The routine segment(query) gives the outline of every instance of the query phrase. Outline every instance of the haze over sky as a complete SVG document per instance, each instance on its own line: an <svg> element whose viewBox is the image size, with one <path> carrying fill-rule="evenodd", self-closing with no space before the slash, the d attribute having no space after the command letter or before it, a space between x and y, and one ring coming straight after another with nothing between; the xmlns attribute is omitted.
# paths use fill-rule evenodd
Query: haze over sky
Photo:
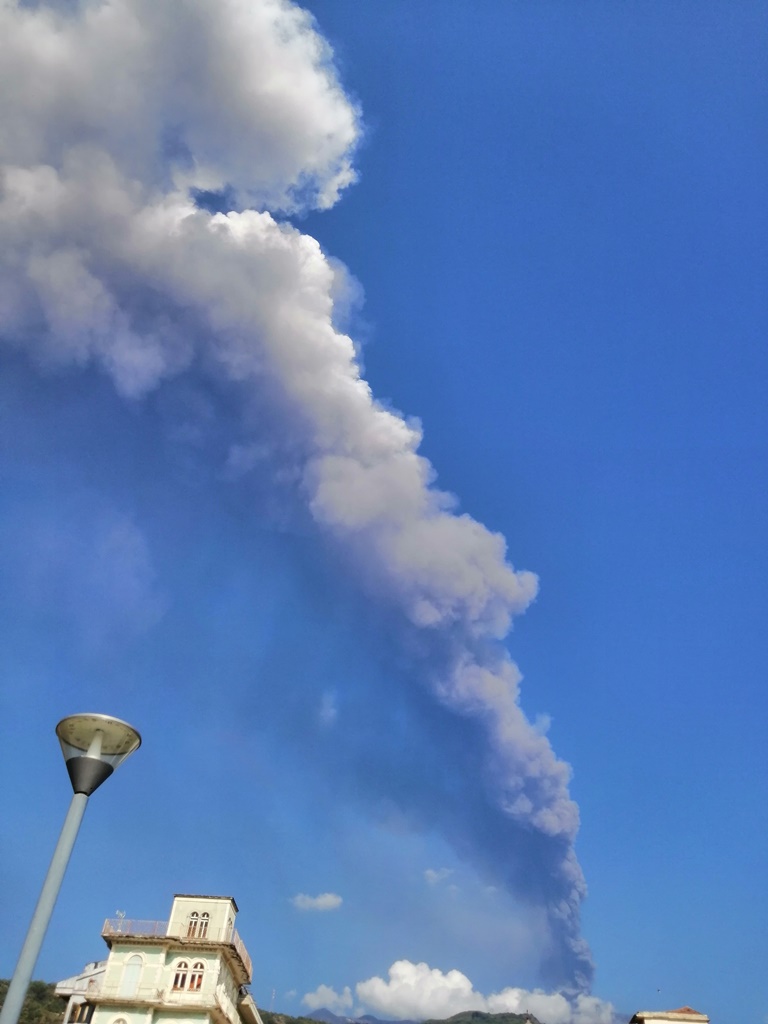
<svg viewBox="0 0 768 1024"><path fill-rule="evenodd" d="M312 0L303 10L278 0L113 0L28 4L0 1L0 531L2 727L0 975L10 974L70 795L53 728L61 716L90 709L129 719L145 745L92 800L36 975L55 981L103 954L99 930L105 916L165 919L174 892L234 894L241 908L238 926L253 958L256 1003L295 1014L317 1006L396 1017L445 1016L464 1008L531 1010L548 1024L608 1024L614 1014L691 1004L720 1024L765 1020L768 901L765 896L767 607L766 92L768 13L760 3L559 3Z"/></svg>

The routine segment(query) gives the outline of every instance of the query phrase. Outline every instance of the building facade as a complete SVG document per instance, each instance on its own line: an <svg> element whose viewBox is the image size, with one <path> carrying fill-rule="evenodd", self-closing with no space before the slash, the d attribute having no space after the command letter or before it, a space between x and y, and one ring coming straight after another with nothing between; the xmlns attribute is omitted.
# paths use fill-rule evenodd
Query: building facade
<svg viewBox="0 0 768 1024"><path fill-rule="evenodd" d="M675 1010L653 1011L644 1010L636 1012L630 1020L630 1024L709 1024L709 1017L686 1005Z"/></svg>
<svg viewBox="0 0 768 1024"><path fill-rule="evenodd" d="M130 920L122 917L106 920L101 933L110 951L106 960L89 963L82 973L57 984L56 993L68 1000L64 1024L263 1024L255 1004L246 987L251 981L251 960L234 926L238 908L233 898L180 894L175 896L168 922Z"/></svg>

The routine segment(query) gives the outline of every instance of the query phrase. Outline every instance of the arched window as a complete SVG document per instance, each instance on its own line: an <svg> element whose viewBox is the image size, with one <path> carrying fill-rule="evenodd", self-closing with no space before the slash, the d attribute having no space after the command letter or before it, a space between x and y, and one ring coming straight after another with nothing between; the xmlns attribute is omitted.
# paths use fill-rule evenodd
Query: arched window
<svg viewBox="0 0 768 1024"><path fill-rule="evenodd" d="M194 910L189 917L187 936L189 938L205 938L207 934L210 914L206 913L200 914Z"/></svg>
<svg viewBox="0 0 768 1024"><path fill-rule="evenodd" d="M188 970L188 962L181 960L176 966L173 984L173 990L183 990L186 986Z"/></svg>
<svg viewBox="0 0 768 1024"><path fill-rule="evenodd" d="M193 963L189 981L189 991L198 991L201 989L205 967L204 962L199 961L194 963Z"/></svg>
<svg viewBox="0 0 768 1024"><path fill-rule="evenodd" d="M135 954L128 958L125 962L124 968L119 990L118 995L122 997L133 997L138 987L143 963L141 955Z"/></svg>

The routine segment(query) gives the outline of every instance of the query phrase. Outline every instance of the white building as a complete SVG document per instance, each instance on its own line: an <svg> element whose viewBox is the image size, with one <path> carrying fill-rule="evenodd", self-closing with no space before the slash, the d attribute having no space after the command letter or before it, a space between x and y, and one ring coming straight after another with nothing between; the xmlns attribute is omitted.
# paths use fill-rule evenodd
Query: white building
<svg viewBox="0 0 768 1024"><path fill-rule="evenodd" d="M686 1005L675 1010L657 1011L637 1011L630 1020L630 1024L709 1024L709 1017Z"/></svg>
<svg viewBox="0 0 768 1024"><path fill-rule="evenodd" d="M101 933L110 951L107 960L89 963L81 974L57 984L56 994L69 999L64 1024L263 1024L255 1004L245 987L251 982L251 960L233 925L238 909L233 898L189 895L175 895L168 922L107 919Z"/></svg>

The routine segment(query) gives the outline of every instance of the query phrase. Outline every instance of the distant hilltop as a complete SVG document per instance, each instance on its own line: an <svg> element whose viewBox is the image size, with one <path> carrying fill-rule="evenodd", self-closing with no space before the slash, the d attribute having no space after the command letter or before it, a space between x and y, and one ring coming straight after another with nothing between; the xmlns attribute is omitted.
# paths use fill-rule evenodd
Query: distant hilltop
<svg viewBox="0 0 768 1024"><path fill-rule="evenodd" d="M264 1024L300 1024L311 1021L323 1024L542 1024L533 1014L527 1013L489 1013L477 1011L464 1011L444 1020L435 1018L424 1021L408 1020L393 1021L381 1019L369 1014L355 1018L338 1015L327 1009L323 1008L304 1016L296 1018L283 1014L260 1010Z"/></svg>
<svg viewBox="0 0 768 1024"><path fill-rule="evenodd" d="M473 1011L466 1011L455 1015L444 1021L433 1019L426 1021L387 1021L368 1014L355 1018L338 1015L327 1009L320 1009L310 1014L296 1017L271 1011L261 1010L260 1015L264 1024L541 1024L533 1014L500 1013L496 1014ZM62 1000L55 993L55 985L35 980L30 987L19 1024L62 1024L64 1014ZM0 1006L2 1005L9 982L0 978Z"/></svg>

